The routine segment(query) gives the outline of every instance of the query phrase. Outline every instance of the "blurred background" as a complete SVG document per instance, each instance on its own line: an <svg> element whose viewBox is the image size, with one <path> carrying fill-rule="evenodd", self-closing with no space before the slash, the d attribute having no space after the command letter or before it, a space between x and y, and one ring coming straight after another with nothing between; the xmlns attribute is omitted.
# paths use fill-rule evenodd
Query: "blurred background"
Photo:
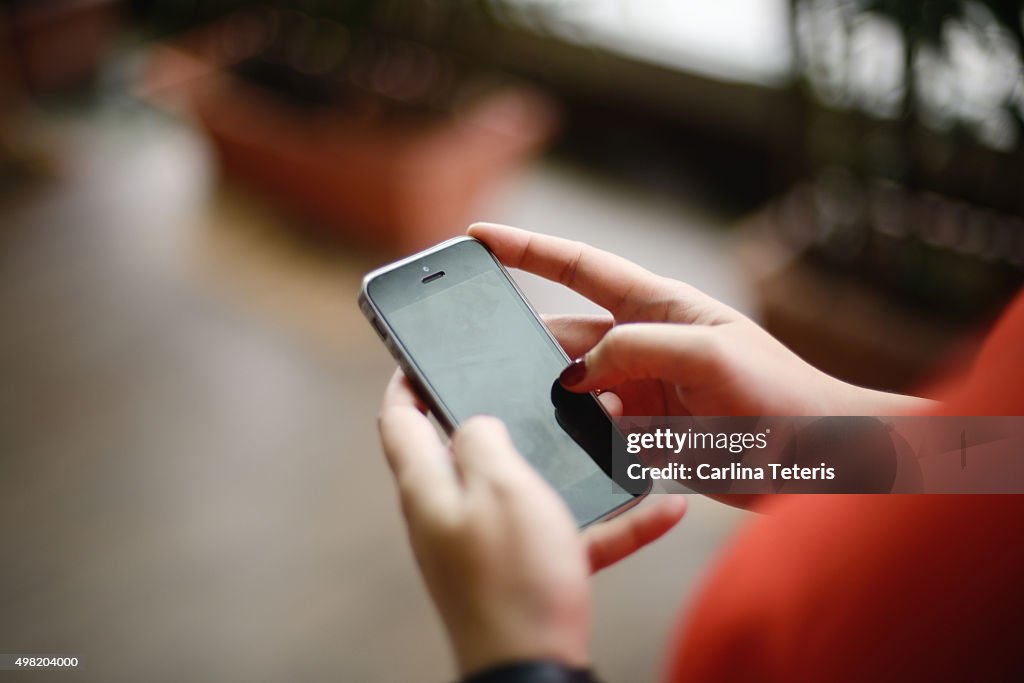
<svg viewBox="0 0 1024 683"><path fill-rule="evenodd" d="M1020 0L720 0L713 2L582 0L7 0L0 5L0 409L0 652L79 655L85 668L51 680L444 681L454 673L438 623L416 574L373 426L380 394L394 364L354 305L360 279L372 267L460 232L479 218L588 241L697 286L752 316L811 362L848 381L909 392L970 355L1024 275L1024 42ZM700 580L744 514L699 498L685 523L661 542L598 576L594 657L607 680L652 680L661 667L661 647ZM544 313L594 310L572 294L523 275L526 294Z"/></svg>

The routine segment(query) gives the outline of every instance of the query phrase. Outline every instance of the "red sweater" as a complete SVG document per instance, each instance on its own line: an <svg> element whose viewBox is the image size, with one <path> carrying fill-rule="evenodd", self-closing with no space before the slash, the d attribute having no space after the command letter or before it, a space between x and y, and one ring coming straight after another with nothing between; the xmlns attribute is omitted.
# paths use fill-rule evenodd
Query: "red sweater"
<svg viewBox="0 0 1024 683"><path fill-rule="evenodd" d="M803 496L770 498L722 556L674 641L666 672L668 680L719 683L746 681L819 682L1024 680L1024 496ZM1016 298L988 339L967 379L943 398L945 415L1024 415L1024 297Z"/></svg>

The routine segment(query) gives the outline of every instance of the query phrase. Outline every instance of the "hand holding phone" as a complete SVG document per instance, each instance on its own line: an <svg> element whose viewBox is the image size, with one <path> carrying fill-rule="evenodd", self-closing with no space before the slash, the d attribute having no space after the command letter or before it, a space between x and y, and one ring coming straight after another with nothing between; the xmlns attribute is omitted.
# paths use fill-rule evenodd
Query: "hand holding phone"
<svg viewBox="0 0 1024 683"><path fill-rule="evenodd" d="M443 423L452 419L422 386L418 392L400 368L389 383L379 421L385 452L396 479L416 558L447 629L463 675L497 663L542 658L574 666L585 664L590 596L587 575L620 560L661 536L680 520L687 504L683 496L668 496L576 534L575 528L580 522L544 478L521 457L501 423L494 419L468 420L464 430L449 422L455 436L450 449L443 444L425 414L429 405ZM607 331L611 323L603 318L571 316L552 319L551 326L564 350L575 357L591 349ZM375 326L401 364L422 382L424 375L410 363L409 350L398 349L394 336L379 322ZM551 373L555 374L568 359L556 345ZM553 404L538 401L545 411L553 411ZM372 304L363 300L364 311Z"/></svg>
<svg viewBox="0 0 1024 683"><path fill-rule="evenodd" d="M462 675L501 663L547 659L575 667L586 666L590 605L589 575L625 557L664 534L682 518L687 503L683 496L663 496L657 502L577 533L575 521L564 502L533 468L517 453L503 424L494 418L472 418L456 431L450 449L443 444L424 413L425 406L400 370L393 377L386 392L379 423L384 450L396 480L413 550L431 595L444 621Z"/></svg>
<svg viewBox="0 0 1024 683"><path fill-rule="evenodd" d="M625 415L857 415L912 414L933 408L928 400L863 388L836 379L808 364L749 318L684 282L660 276L622 257L585 244L501 225L475 224L468 233L483 241L504 264L563 284L607 310L613 318L607 321L606 333L585 355L585 371L570 388L576 392L611 388L622 401Z"/></svg>

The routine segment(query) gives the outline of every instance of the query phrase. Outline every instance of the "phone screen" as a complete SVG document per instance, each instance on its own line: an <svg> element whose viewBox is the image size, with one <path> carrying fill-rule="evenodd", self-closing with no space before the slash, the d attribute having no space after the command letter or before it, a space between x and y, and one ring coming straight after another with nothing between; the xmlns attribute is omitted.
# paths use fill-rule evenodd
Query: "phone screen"
<svg viewBox="0 0 1024 683"><path fill-rule="evenodd" d="M478 414L489 414L503 419L518 450L560 493L582 526L633 500L634 496L616 484L595 459L597 449L605 459L610 448L613 426L591 395L575 395L558 388L556 380L567 360L493 259L490 266L480 269L465 266L464 262L446 263L452 279L432 290L434 283L424 285L413 301L385 311L387 323L456 424ZM476 245L485 258L491 259L489 252Z"/></svg>

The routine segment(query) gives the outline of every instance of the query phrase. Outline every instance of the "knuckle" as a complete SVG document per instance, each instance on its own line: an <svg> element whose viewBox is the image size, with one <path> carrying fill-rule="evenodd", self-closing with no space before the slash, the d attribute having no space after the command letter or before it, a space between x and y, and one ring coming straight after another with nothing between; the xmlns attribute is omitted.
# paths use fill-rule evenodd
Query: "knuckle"
<svg viewBox="0 0 1024 683"><path fill-rule="evenodd" d="M695 327L689 345L689 354L691 358L708 371L712 371L722 367L726 353L726 343L713 328Z"/></svg>
<svg viewBox="0 0 1024 683"><path fill-rule="evenodd" d="M504 476L500 477L495 477L487 482L494 496L501 501L506 503L517 498L521 494L522 488L514 478L509 476Z"/></svg>
<svg viewBox="0 0 1024 683"><path fill-rule="evenodd" d="M487 415L478 415L470 418L463 423L456 432L454 436L453 441L456 447L468 438L491 438L498 436L506 435L507 431L503 422L499 419L495 417Z"/></svg>
<svg viewBox="0 0 1024 683"><path fill-rule="evenodd" d="M468 519L460 510L428 505L418 505L403 501L401 508L407 526L416 537L431 544L444 543L463 536L467 529Z"/></svg>
<svg viewBox="0 0 1024 683"><path fill-rule="evenodd" d="M624 323L615 326L605 335L601 342L595 349L598 354L605 353L612 356L618 353L631 342L635 334L635 324Z"/></svg>
<svg viewBox="0 0 1024 683"><path fill-rule="evenodd" d="M634 323L626 323L615 326L605 337L599 351L605 355L608 363L617 367L629 356L631 351L644 336L644 326Z"/></svg>
<svg viewBox="0 0 1024 683"><path fill-rule="evenodd" d="M488 415L478 415L472 417L462 424L461 431L468 433L490 432L502 429L504 424L498 418Z"/></svg>
<svg viewBox="0 0 1024 683"><path fill-rule="evenodd" d="M570 242L573 255L565 264L558 276L559 283L566 286L570 286L575 281L577 272L585 253L586 247L582 242L576 241Z"/></svg>
<svg viewBox="0 0 1024 683"><path fill-rule="evenodd" d="M722 349L722 341L719 336L710 328L702 326L696 326L692 328L693 334L693 347L695 355L707 359L713 359L721 355Z"/></svg>
<svg viewBox="0 0 1024 683"><path fill-rule="evenodd" d="M631 342L633 332L631 324L619 324L608 331L601 341L587 356L587 365L590 371L603 373L609 371L614 372L622 369L624 351Z"/></svg>

